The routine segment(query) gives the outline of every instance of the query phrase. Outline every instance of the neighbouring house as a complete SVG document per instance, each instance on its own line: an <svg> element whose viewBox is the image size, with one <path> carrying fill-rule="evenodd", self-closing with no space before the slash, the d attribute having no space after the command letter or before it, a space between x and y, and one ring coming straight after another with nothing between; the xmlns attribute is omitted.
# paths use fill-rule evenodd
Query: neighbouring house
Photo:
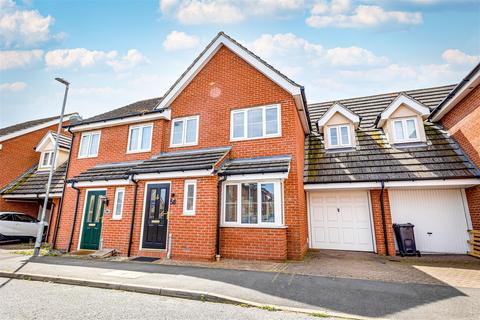
<svg viewBox="0 0 480 320"><path fill-rule="evenodd" d="M116 249L121 255L210 260L216 257L278 260L302 258L308 248L372 251L381 254L396 254L392 223L414 222L419 249L428 252L466 253L468 230L472 226L464 189L480 184L480 173L453 138L438 124L427 120L434 108L447 97L454 85L307 105L304 89L224 33L219 33L167 92L163 97L140 101L68 126L73 135L64 199L57 227L56 247L68 251L83 249Z"/></svg>
<svg viewBox="0 0 480 320"><path fill-rule="evenodd" d="M36 155L36 163L0 190L0 196L4 204L2 211L11 211L22 212L38 218L42 210L45 198L46 187L51 167L54 166L54 172L52 179L45 219L48 224L47 235L47 241L51 241L53 235L50 231L55 222L50 220L54 213L58 211L65 183L65 176L71 144L71 136L62 134L58 138L58 152L54 160L54 147L57 134L49 130L33 149Z"/></svg>
<svg viewBox="0 0 480 320"><path fill-rule="evenodd" d="M480 166L480 68L480 62L449 94L432 113L431 120L436 122L440 121L454 139L459 143L466 154L479 168ZM480 186L475 186L465 190L471 217L473 229L480 230Z"/></svg>

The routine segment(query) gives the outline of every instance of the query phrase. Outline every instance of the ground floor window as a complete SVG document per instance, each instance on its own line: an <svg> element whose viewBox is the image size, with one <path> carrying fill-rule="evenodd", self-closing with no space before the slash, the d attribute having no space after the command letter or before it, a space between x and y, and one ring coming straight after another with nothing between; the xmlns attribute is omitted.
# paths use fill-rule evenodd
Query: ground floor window
<svg viewBox="0 0 480 320"><path fill-rule="evenodd" d="M244 182L238 182L234 183L230 182L225 183L223 195L223 225L228 226L279 226L283 225L282 208L282 194L281 189L282 185L280 181L246 181Z"/></svg>

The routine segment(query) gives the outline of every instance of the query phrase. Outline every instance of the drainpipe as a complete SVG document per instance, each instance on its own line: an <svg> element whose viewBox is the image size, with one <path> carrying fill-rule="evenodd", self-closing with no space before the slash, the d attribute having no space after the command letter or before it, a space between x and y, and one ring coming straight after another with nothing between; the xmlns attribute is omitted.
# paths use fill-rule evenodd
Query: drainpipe
<svg viewBox="0 0 480 320"><path fill-rule="evenodd" d="M128 246L128 250L127 257L130 257L131 253L131 248L133 236L134 226L135 217L136 207L137 198L138 184L138 180L135 180L133 179L134 175L131 175L130 180L135 184L134 191L133 203L132 214L132 219L130 229L129 239Z"/></svg>
<svg viewBox="0 0 480 320"><path fill-rule="evenodd" d="M75 182L72 182L72 186L71 186L75 191L76 189L76 194L75 205L74 214L71 232L70 235L69 244L68 242L67 252L70 252L71 246L73 239L74 231L77 218L78 205L79 203L80 189L76 187L75 186Z"/></svg>
<svg viewBox="0 0 480 320"><path fill-rule="evenodd" d="M56 221L52 242L52 248L55 248L57 237L60 221L63 205L63 201L66 187L66 183L68 175L68 173L71 157L72 152L71 151L72 146L71 146L69 151L68 160L65 174L64 183L62 191L62 196L61 196L59 205L57 211ZM74 145L73 144L74 137L74 133L72 132L70 127L68 127L67 130L72 136L72 141L71 145Z"/></svg>
<svg viewBox="0 0 480 320"><path fill-rule="evenodd" d="M384 244L387 257L389 254L388 242L387 238L386 221L385 217L384 198L384 189L385 187L383 179L381 182L380 202L380 204L381 211L383 230L384 240Z"/></svg>
<svg viewBox="0 0 480 320"><path fill-rule="evenodd" d="M226 178L223 176L219 176L219 178L217 186L218 190L217 209L217 220L216 241L216 260L219 261L220 259L220 234L221 214L221 209L222 189L222 183Z"/></svg>

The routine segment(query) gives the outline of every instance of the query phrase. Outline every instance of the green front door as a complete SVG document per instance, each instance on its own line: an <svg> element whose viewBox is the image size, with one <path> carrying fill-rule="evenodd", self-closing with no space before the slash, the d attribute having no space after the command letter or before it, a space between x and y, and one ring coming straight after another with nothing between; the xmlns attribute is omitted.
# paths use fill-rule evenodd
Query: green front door
<svg viewBox="0 0 480 320"><path fill-rule="evenodd" d="M99 247L100 238L102 222L104 207L104 200L106 193L105 191L87 191L86 202L83 225L82 236L80 248L85 249L97 250Z"/></svg>

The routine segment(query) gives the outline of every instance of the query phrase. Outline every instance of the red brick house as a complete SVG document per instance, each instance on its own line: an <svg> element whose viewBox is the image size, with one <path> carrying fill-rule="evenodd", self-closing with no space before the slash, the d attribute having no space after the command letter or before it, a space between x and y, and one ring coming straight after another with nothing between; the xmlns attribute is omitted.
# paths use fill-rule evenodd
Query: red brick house
<svg viewBox="0 0 480 320"><path fill-rule="evenodd" d="M43 172L48 172L49 165L42 166L43 160L47 164L54 160L50 158L53 147L51 140L58 126L59 117L50 117L17 124L0 129L0 211L6 211L21 212L36 218L43 204L44 192L40 192L37 187L28 191L19 187L19 181L25 182L26 177L30 178L29 185L31 188L34 175L43 182ZM55 194L52 201L49 205L49 212L58 209L59 201L63 187L63 183L59 184L59 195ZM61 149L55 164L59 166L67 161L69 146ZM28 193L20 193L21 189ZM38 177L36 172L41 172ZM14 186L16 191L12 192ZM48 153L48 157L44 156Z"/></svg>
<svg viewBox="0 0 480 320"><path fill-rule="evenodd" d="M216 257L278 260L302 258L308 248L369 251L381 254L396 254L392 223L414 222L419 249L428 252L465 253L471 222L465 189L480 184L480 172L442 127L427 120L433 110L449 93L454 86L439 87L307 105L303 88L223 33L219 33L163 97L140 101L68 126L73 135L70 163L55 247L68 251L103 248L116 249L121 255L211 260Z"/></svg>
<svg viewBox="0 0 480 320"><path fill-rule="evenodd" d="M434 121L440 121L442 124L461 146L470 159L480 168L480 68L480 64L477 65L451 92L432 113L431 118ZM470 212L473 228L480 231L480 187L476 186L465 190Z"/></svg>

